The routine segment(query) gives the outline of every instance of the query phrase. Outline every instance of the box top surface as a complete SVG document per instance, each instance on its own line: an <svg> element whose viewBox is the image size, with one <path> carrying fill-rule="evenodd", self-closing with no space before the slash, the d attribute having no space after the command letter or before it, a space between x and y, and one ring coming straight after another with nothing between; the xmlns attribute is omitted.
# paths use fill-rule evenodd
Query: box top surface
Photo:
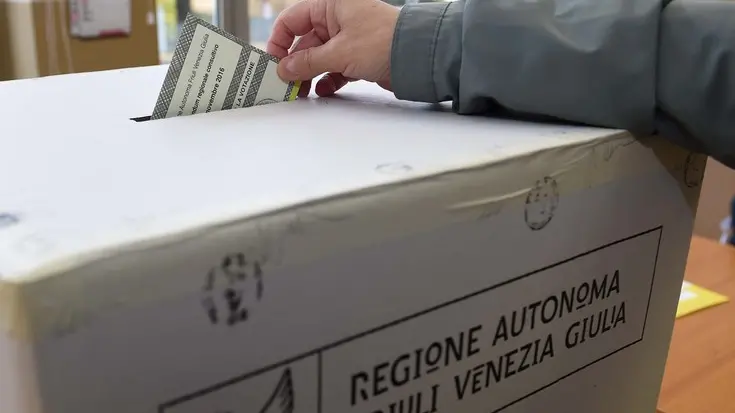
<svg viewBox="0 0 735 413"><path fill-rule="evenodd" d="M522 169L522 155L562 146L577 145L618 135L620 131L591 128L536 124L452 114L448 107L398 101L379 87L365 83L350 84L338 98L316 99L139 123L130 119L150 114L167 67L154 67L61 76L0 83L2 121L0 167L4 181L0 188L0 280L19 281L43 264L96 250L223 223L326 198L431 175L516 159Z"/></svg>

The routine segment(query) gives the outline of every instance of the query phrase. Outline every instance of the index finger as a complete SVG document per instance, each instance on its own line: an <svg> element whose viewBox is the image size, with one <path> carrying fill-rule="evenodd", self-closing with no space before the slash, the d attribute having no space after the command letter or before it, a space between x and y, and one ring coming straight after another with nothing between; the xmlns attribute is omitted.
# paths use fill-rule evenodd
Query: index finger
<svg viewBox="0 0 735 413"><path fill-rule="evenodd" d="M310 5L310 0L302 0L297 3L287 8L278 16L273 25L272 32L267 44L266 52L280 59L287 56L296 36L302 36L310 32L314 27L311 20Z"/></svg>

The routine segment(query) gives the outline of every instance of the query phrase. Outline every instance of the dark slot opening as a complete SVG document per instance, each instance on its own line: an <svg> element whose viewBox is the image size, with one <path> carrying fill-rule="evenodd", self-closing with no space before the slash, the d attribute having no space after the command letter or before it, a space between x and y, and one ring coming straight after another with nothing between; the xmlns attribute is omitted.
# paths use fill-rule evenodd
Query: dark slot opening
<svg viewBox="0 0 735 413"><path fill-rule="evenodd" d="M145 122L151 120L151 116L149 114L148 116L144 116L131 118L132 121L139 122Z"/></svg>

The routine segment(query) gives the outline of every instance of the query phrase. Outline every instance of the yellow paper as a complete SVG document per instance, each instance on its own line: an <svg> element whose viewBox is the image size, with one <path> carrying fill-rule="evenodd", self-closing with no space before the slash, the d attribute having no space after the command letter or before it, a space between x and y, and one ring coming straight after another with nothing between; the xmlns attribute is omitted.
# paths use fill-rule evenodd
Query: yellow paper
<svg viewBox="0 0 735 413"><path fill-rule="evenodd" d="M678 318L711 307L724 303L729 301L728 297L690 283L685 280L682 286L676 316Z"/></svg>
<svg viewBox="0 0 735 413"><path fill-rule="evenodd" d="M301 82L297 80L294 84L290 94L288 98L287 99L288 101L292 101L296 99L301 86Z"/></svg>

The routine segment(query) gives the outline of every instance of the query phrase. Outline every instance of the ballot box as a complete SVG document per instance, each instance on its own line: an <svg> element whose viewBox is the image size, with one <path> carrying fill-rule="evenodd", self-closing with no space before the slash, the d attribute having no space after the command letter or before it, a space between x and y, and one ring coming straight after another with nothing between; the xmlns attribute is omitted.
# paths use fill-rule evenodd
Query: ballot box
<svg viewBox="0 0 735 413"><path fill-rule="evenodd" d="M627 132L454 114L449 106L402 102L373 84L354 82L335 98L313 99L149 121L166 67L150 67L0 83L0 370L0 412L26 413L523 413L550 412L643 413L654 412L679 295L705 159L655 137L635 139Z"/></svg>

